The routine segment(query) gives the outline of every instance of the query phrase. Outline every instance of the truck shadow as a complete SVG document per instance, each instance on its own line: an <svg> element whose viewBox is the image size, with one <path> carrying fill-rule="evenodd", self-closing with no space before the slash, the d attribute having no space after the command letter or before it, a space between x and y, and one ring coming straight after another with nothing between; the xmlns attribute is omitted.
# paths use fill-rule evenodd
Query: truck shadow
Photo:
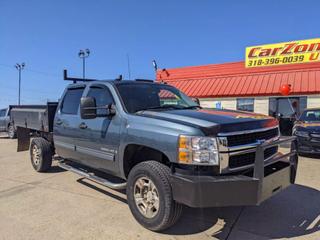
<svg viewBox="0 0 320 240"><path fill-rule="evenodd" d="M210 236L220 239L226 239L230 232L239 230L263 236L270 239L298 237L310 234L320 230L320 192L312 188L300 185L293 185L287 189L258 206L241 208L239 207L217 208L195 209L186 207L184 212L178 223L163 234L186 235L193 234L205 231Z"/></svg>
<svg viewBox="0 0 320 240"><path fill-rule="evenodd" d="M320 154L310 153L302 153L304 154L300 153L299 156L310 158L316 159L320 159Z"/></svg>
<svg viewBox="0 0 320 240"><path fill-rule="evenodd" d="M269 239L300 237L316 232L320 230L320 191L306 186L298 185L292 185L287 189L261 204L260 206L246 207L232 207L210 208L197 209L193 208L185 207L182 215L179 221L171 228L161 233L164 235L190 235L205 232L205 234L219 239L227 239L231 232L235 234L240 231L262 236ZM92 184L84 178L79 178L77 182L115 199L127 205L125 194L125 190L118 191L110 190L106 190Z"/></svg>
<svg viewBox="0 0 320 240"><path fill-rule="evenodd" d="M51 166L51 168L45 173L57 173L64 172L67 170L60 168L62 167L56 166Z"/></svg>
<svg viewBox="0 0 320 240"><path fill-rule="evenodd" d="M85 178L81 178L77 180L77 182L90 188L95 190L99 192L115 199L125 204L127 204L127 202L126 198L122 197L112 193L111 192L98 187L92 184L87 180ZM125 190L111 190L123 195L125 194Z"/></svg>

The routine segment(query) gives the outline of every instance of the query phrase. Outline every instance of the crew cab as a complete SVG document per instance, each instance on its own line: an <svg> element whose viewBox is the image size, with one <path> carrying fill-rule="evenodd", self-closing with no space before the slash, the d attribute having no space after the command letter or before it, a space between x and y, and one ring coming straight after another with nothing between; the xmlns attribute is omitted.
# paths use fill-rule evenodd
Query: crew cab
<svg viewBox="0 0 320 240"><path fill-rule="evenodd" d="M155 231L161 231L175 224L182 212L182 206L200 207L258 205L266 199L287 187L295 181L298 158L295 150L296 146L295 137L280 138L278 121L271 117L252 113L227 110L204 109L179 90L169 85L145 80L130 81L126 80L94 81L81 80L67 86L59 103L50 103L46 105L23 108L18 106L12 109L12 121L17 127L19 151L30 149L31 163L36 171L44 172L50 169L54 153L59 156L58 165L63 168L111 188L116 189L126 189L128 205L135 219L146 228ZM288 153L280 153L278 145L284 142L291 142L292 148ZM106 173L112 176L112 180L101 173Z"/></svg>
<svg viewBox="0 0 320 240"><path fill-rule="evenodd" d="M7 107L9 108L0 109L0 132L5 132L7 133L9 138L12 139L13 139L16 137L16 133L14 125L10 122L10 108L12 107Z"/></svg>

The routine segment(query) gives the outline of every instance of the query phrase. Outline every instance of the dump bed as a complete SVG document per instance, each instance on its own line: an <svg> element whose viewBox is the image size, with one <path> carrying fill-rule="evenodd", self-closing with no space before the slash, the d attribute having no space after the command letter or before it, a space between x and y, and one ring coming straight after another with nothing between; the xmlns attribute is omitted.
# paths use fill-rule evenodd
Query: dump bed
<svg viewBox="0 0 320 240"><path fill-rule="evenodd" d="M49 102L45 105L29 105L11 106L10 116L11 118L11 122L14 124L15 128L21 127L22 128L26 128L32 130L44 132L53 132L53 124L55 112L59 102Z"/></svg>

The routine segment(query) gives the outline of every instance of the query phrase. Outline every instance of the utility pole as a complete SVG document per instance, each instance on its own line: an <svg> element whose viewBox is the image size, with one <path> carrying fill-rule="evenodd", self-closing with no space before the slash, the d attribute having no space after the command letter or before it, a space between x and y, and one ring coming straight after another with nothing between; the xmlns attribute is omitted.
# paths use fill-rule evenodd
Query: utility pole
<svg viewBox="0 0 320 240"><path fill-rule="evenodd" d="M88 49L84 49L86 50L80 50L78 54L78 56L82 59L83 75L83 79L85 79L85 60L88 56L89 58L90 52L90 50Z"/></svg>
<svg viewBox="0 0 320 240"><path fill-rule="evenodd" d="M21 103L21 73L25 66L25 63L18 64L18 62L15 66L16 70L17 69L19 73L19 82L18 97L18 105L22 104Z"/></svg>

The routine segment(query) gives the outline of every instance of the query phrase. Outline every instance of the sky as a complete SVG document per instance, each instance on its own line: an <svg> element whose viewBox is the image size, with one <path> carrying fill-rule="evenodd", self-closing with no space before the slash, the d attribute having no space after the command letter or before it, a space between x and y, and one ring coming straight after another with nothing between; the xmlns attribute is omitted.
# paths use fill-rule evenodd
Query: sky
<svg viewBox="0 0 320 240"><path fill-rule="evenodd" d="M86 76L90 78L103 79L114 79L121 73L127 80L129 76L127 60L129 56L131 78L155 78L152 60L156 60L159 68L170 68L239 61L244 60L246 47L256 45L314 38L320 37L319 18L320 1L278 0L261 1L237 0L216 1L212 0L163 0L159 1L143 0L138 1L128 0L27 0L0 0L0 109L10 104L17 104L18 94L18 71L14 68L14 64L25 62L26 66L22 73L21 98L22 104L44 104L47 100L57 101L67 83L63 80L62 69L68 69L69 75L81 77L82 71L82 63L78 55L80 49L90 48L91 54L87 59Z"/></svg>

